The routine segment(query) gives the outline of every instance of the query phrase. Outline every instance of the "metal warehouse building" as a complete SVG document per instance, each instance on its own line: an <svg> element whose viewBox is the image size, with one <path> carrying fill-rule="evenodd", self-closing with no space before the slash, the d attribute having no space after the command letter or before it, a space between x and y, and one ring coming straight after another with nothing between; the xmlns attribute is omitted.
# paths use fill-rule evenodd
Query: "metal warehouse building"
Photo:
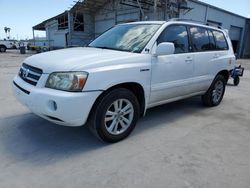
<svg viewBox="0 0 250 188"><path fill-rule="evenodd" d="M239 57L250 57L250 20L246 18L211 5L195 0L80 0L70 9L33 27L33 31L35 30L46 31L47 42L50 48L61 48L71 46L82 46L88 43L103 32L116 24L136 21L149 20L167 20L171 18L177 18L188 19L205 23L219 25L228 30L235 51Z"/></svg>

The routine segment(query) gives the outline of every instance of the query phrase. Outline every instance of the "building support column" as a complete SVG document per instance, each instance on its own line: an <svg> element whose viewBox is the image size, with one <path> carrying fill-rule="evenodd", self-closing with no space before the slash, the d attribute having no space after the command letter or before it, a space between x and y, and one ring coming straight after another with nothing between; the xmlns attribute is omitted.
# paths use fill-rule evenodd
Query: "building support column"
<svg viewBox="0 0 250 188"><path fill-rule="evenodd" d="M116 0L113 0L112 4L113 4L112 10L113 9L112 11L114 11L114 15L115 25L118 23L117 18L118 14L117 16L117 8L115 8L119 6L116 4Z"/></svg>
<svg viewBox="0 0 250 188"><path fill-rule="evenodd" d="M35 45L35 37L34 28L32 28L33 39L34 47Z"/></svg>
<svg viewBox="0 0 250 188"><path fill-rule="evenodd" d="M157 20L157 4L158 0L154 0L154 20Z"/></svg>
<svg viewBox="0 0 250 188"><path fill-rule="evenodd" d="M69 10L68 12L68 35L67 40L68 46L71 46L72 44L72 38L73 24L73 15Z"/></svg>
<svg viewBox="0 0 250 188"><path fill-rule="evenodd" d="M204 21L206 24L208 19L209 13L209 6L206 6L206 9Z"/></svg>

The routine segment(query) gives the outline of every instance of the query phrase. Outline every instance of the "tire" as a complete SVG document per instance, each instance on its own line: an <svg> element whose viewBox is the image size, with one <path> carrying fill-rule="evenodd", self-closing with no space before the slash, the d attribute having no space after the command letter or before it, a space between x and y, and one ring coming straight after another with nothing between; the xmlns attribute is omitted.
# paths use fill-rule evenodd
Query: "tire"
<svg viewBox="0 0 250 188"><path fill-rule="evenodd" d="M225 91L226 83L226 79L221 75L217 75L207 92L202 96L202 101L205 106L213 107L214 106L218 106L221 102L223 98Z"/></svg>
<svg viewBox="0 0 250 188"><path fill-rule="evenodd" d="M4 47L6 46L0 45L0 52L6 52L6 49L8 48Z"/></svg>
<svg viewBox="0 0 250 188"><path fill-rule="evenodd" d="M89 120L88 125L92 133L103 141L105 142L114 143L124 139L132 132L135 127L139 117L139 105L138 101L136 97L130 90L123 88L119 88L108 92L103 95L96 103L91 111Z"/></svg>
<svg viewBox="0 0 250 188"><path fill-rule="evenodd" d="M238 76L236 76L233 81L234 85L237 86L239 85L240 81L240 77Z"/></svg>

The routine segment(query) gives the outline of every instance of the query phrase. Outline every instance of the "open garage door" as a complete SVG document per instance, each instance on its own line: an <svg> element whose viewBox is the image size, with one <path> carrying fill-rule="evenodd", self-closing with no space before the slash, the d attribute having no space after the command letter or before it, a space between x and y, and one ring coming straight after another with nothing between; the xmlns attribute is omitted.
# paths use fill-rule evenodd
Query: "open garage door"
<svg viewBox="0 0 250 188"><path fill-rule="evenodd" d="M239 27L231 26L229 33L229 35L231 39L234 51L234 52L238 54L239 49L240 45L242 32L242 28Z"/></svg>

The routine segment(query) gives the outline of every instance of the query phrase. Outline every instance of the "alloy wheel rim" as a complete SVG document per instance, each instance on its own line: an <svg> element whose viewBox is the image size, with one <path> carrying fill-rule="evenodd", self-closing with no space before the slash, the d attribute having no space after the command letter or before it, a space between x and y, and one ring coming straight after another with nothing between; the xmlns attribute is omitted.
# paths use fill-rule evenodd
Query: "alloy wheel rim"
<svg viewBox="0 0 250 188"><path fill-rule="evenodd" d="M214 89L212 93L212 98L214 103L218 103L220 100L223 94L224 88L223 82L221 81L217 81L214 87Z"/></svg>
<svg viewBox="0 0 250 188"><path fill-rule="evenodd" d="M108 132L109 133L113 135L118 135L124 133L130 126L133 120L134 114L134 109L132 104L129 100L125 99L117 99L111 104L106 112L104 121L105 127Z"/></svg>

